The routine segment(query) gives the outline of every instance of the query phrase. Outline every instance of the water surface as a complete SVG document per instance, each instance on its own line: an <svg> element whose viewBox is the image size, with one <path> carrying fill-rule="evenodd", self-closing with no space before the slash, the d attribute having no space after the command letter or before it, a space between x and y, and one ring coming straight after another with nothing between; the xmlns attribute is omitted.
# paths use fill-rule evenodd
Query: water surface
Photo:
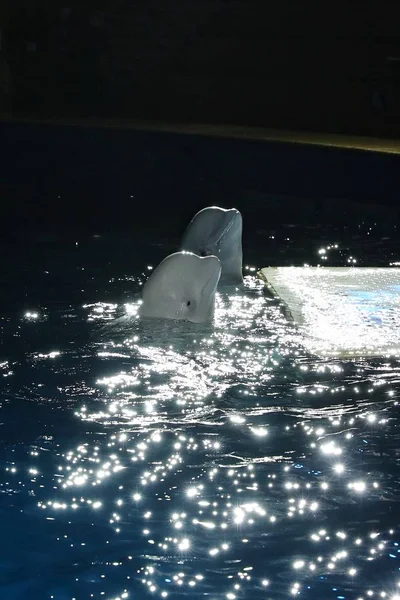
<svg viewBox="0 0 400 600"><path fill-rule="evenodd" d="M139 290L151 267L176 248L177 239L135 239L107 236L40 237L3 251L1 269L4 293L1 299L0 494L0 591L5 600L181 598L270 600L297 597L314 600L385 598L394 600L400 592L398 569L400 488L398 413L400 363L397 357L345 361L317 358L303 348L301 335L287 319L279 303L266 295L255 267L310 264L388 266L400 260L396 225L359 222L345 229L295 227L261 228L245 239L246 278L244 291L218 294L214 326L163 322L139 322L134 316Z"/></svg>

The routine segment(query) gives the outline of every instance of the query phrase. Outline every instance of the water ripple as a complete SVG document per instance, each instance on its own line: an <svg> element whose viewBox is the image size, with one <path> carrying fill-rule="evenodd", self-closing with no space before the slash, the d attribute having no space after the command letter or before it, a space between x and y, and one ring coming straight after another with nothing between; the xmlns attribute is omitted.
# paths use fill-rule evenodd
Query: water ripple
<svg viewBox="0 0 400 600"><path fill-rule="evenodd" d="M93 298L73 311L76 328L92 327L93 337L52 336L54 317L51 310L37 311L38 317L26 316L19 326L28 348L23 360L11 354L0 363L2 382L0 430L6 443L1 451L0 507L8 507L3 517L5 538L14 540L2 565L1 586L4 597L63 600L73 598L206 597L222 599L336 598L340 599L397 598L400 548L397 511L400 494L400 454L398 448L398 404L400 365L396 359L345 361L317 358L306 353L299 332L286 319L279 302L265 295L262 283L249 274L244 291L218 293L215 327L166 322L142 323L136 318L137 299L118 304L93 291ZM60 308L59 323L72 311L70 307ZM324 256L336 251L333 244L326 244ZM26 564L23 572L14 565Z"/></svg>

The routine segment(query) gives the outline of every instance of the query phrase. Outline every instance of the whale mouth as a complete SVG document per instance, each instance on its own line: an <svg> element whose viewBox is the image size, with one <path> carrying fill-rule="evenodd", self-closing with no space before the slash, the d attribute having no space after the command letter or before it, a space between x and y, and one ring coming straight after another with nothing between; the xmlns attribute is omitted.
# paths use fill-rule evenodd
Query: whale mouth
<svg viewBox="0 0 400 600"><path fill-rule="evenodd" d="M227 235L231 229L235 220L236 214L232 214L228 222L223 229L220 236L219 235L218 243L220 243Z"/></svg>
<svg viewBox="0 0 400 600"><path fill-rule="evenodd" d="M210 288L215 286L216 287L218 283L219 279L221 275L221 269L220 265L217 265L217 268L211 273L210 277L208 277L205 283L201 289L201 293L203 294ZM203 258L207 258L209 257L205 257Z"/></svg>
<svg viewBox="0 0 400 600"><path fill-rule="evenodd" d="M215 287L217 286L220 275L218 271L214 272L211 276L206 282L201 291L203 295L207 290L208 292L208 288Z"/></svg>
<svg viewBox="0 0 400 600"><path fill-rule="evenodd" d="M231 230L237 218L238 217L236 216L240 214L237 210L229 215L230 217L224 228L222 230L219 236L216 240L216 245L220 245L224 240L227 236L228 234Z"/></svg>
<svg viewBox="0 0 400 600"><path fill-rule="evenodd" d="M220 251L221 245L231 230L235 222L237 213L229 214L229 219L221 229L218 235L212 241L208 240L204 245L202 250L199 251L199 254L202 258L214 255ZM226 221L226 215L224 215L223 220Z"/></svg>

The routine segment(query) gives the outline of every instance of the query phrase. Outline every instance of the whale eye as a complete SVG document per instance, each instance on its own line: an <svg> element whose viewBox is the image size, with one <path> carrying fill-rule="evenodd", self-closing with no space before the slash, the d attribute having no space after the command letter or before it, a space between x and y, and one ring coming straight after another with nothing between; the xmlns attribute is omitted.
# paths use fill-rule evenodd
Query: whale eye
<svg viewBox="0 0 400 600"><path fill-rule="evenodd" d="M186 305L189 307L191 303L190 301L191 300L187 301Z"/></svg>
<svg viewBox="0 0 400 600"><path fill-rule="evenodd" d="M207 252L203 250L202 252L201 250L200 256L204 257L207 256Z"/></svg>

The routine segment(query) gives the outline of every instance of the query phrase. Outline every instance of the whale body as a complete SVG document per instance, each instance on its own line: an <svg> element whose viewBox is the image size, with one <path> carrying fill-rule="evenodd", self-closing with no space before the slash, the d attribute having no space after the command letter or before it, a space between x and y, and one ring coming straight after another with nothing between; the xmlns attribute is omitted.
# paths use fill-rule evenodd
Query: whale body
<svg viewBox="0 0 400 600"><path fill-rule="evenodd" d="M197 323L201 323L211 320L214 314L215 300L215 295L221 272L221 264L217 256L209 256L201 257L191 252L181 251L168 256L158 265L144 285L142 292L142 303L139 309L139 316L146 317L168 319L185 320Z"/></svg>
<svg viewBox="0 0 400 600"><path fill-rule="evenodd" d="M221 261L221 270L220 284L243 284L242 265L242 215L236 208L226 209L215 206L202 209L197 213L189 224L183 236L180 249L192 252L201 256L215 255Z"/></svg>

